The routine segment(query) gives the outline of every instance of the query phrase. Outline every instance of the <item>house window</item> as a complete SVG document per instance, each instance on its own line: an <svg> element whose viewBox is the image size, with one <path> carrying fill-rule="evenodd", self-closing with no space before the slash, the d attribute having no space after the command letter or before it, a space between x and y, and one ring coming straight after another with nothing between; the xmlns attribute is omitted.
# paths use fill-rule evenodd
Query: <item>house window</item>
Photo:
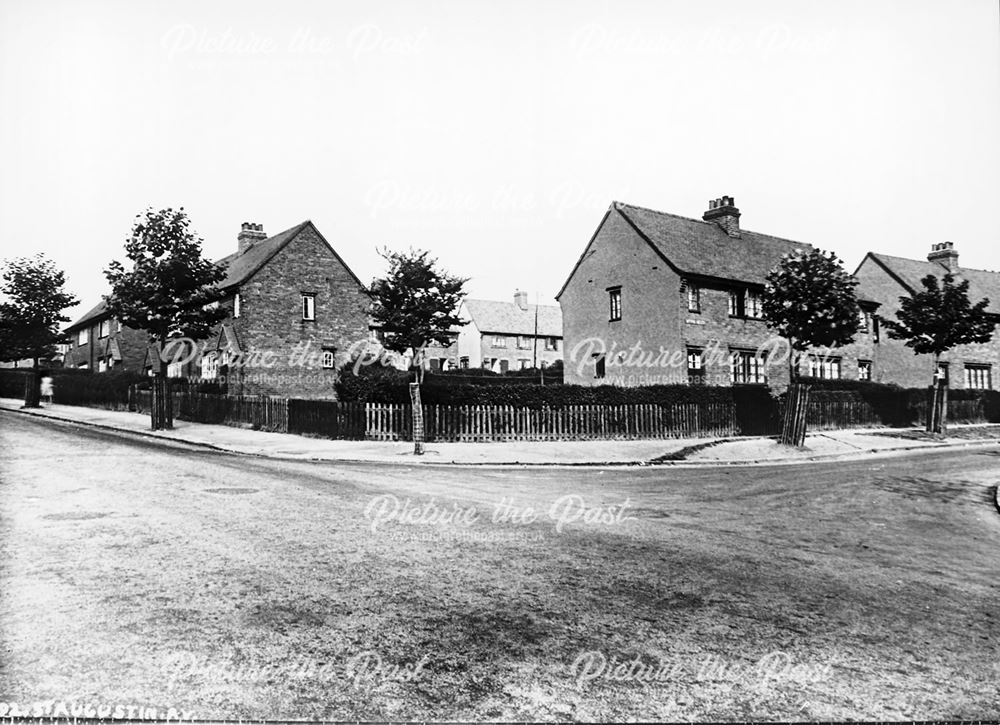
<svg viewBox="0 0 1000 725"><path fill-rule="evenodd" d="M766 358L754 351L734 350L731 356L731 384L753 384L766 383Z"/></svg>
<svg viewBox="0 0 1000 725"><path fill-rule="evenodd" d="M468 369L470 366L470 361L468 356L464 356L460 358L459 364L461 369Z"/></svg>
<svg viewBox="0 0 1000 725"><path fill-rule="evenodd" d="M809 373L810 377L826 379L841 379L841 359L827 356L811 356L809 358Z"/></svg>
<svg viewBox="0 0 1000 725"><path fill-rule="evenodd" d="M518 336L517 341L517 345L518 349L531 349L531 342L527 336Z"/></svg>
<svg viewBox="0 0 1000 725"><path fill-rule="evenodd" d="M729 317L744 317L744 294L738 290L730 290L729 295Z"/></svg>
<svg viewBox="0 0 1000 725"><path fill-rule="evenodd" d="M170 378L179 378L183 376L183 369L181 363L170 363L167 368L167 376Z"/></svg>
<svg viewBox="0 0 1000 725"><path fill-rule="evenodd" d="M85 345L89 342L89 328L82 328L78 334L78 343L80 346Z"/></svg>
<svg viewBox="0 0 1000 725"><path fill-rule="evenodd" d="M437 358L430 358L428 362L429 362L429 367L431 371L441 371L441 360Z"/></svg>
<svg viewBox="0 0 1000 725"><path fill-rule="evenodd" d="M858 322L858 331L862 333L866 334L870 331L872 318L869 311L863 309L859 311Z"/></svg>
<svg viewBox="0 0 1000 725"><path fill-rule="evenodd" d="M499 362L500 373L507 373L509 369L509 359L501 359Z"/></svg>
<svg viewBox="0 0 1000 725"><path fill-rule="evenodd" d="M212 380L218 377L219 367L219 359L217 353L211 352L203 356L201 360L201 378L208 380Z"/></svg>
<svg viewBox="0 0 1000 725"><path fill-rule="evenodd" d="M744 310L745 316L751 319L762 319L763 315L762 304L762 297L760 293L755 291L747 290L745 295Z"/></svg>
<svg viewBox="0 0 1000 725"><path fill-rule="evenodd" d="M241 315L241 296L238 292L234 297L233 310L233 317L238 319Z"/></svg>
<svg viewBox="0 0 1000 725"><path fill-rule="evenodd" d="M558 338L554 337L547 337L545 343L545 351L558 351Z"/></svg>
<svg viewBox="0 0 1000 725"><path fill-rule="evenodd" d="M937 376L939 378L942 380L944 385L948 386L950 381L949 368L949 363L940 363L938 367Z"/></svg>
<svg viewBox="0 0 1000 725"><path fill-rule="evenodd" d="M301 298L302 306L302 320L307 321L315 321L315 294L302 294Z"/></svg>
<svg viewBox="0 0 1000 725"><path fill-rule="evenodd" d="M858 380L863 381L872 381L872 362L867 360L858 360Z"/></svg>
<svg viewBox="0 0 1000 725"><path fill-rule="evenodd" d="M106 358L100 358L98 361L98 372L104 372L108 369L107 360Z"/></svg>
<svg viewBox="0 0 1000 725"><path fill-rule="evenodd" d="M609 321L618 321L622 319L621 296L621 289L620 288L613 288L608 290L609 296Z"/></svg>
<svg viewBox="0 0 1000 725"><path fill-rule="evenodd" d="M506 348L506 338L501 335L494 335L492 345L495 348Z"/></svg>
<svg viewBox="0 0 1000 725"><path fill-rule="evenodd" d="M527 359L519 359L518 364L519 362L519 369L524 370L529 368L531 361Z"/></svg>
<svg viewBox="0 0 1000 725"><path fill-rule="evenodd" d="M593 353L593 357L595 361L595 379L601 379L605 378L606 372L606 362L604 353Z"/></svg>
<svg viewBox="0 0 1000 725"><path fill-rule="evenodd" d="M103 320L99 323L98 331L99 338L104 338L110 336L111 326L111 319Z"/></svg>
<svg viewBox="0 0 1000 725"><path fill-rule="evenodd" d="M688 382L691 384L700 384L704 383L705 377L703 348L689 347L687 351Z"/></svg>
<svg viewBox="0 0 1000 725"><path fill-rule="evenodd" d="M321 356L321 366L325 369L333 369L335 366L335 349L323 349Z"/></svg>
<svg viewBox="0 0 1000 725"><path fill-rule="evenodd" d="M687 285L687 304L689 312L697 313L701 313L700 294L700 288L694 285Z"/></svg>
<svg viewBox="0 0 1000 725"><path fill-rule="evenodd" d="M971 389L992 389L991 372L991 366L980 364L965 364L965 376L966 388Z"/></svg>

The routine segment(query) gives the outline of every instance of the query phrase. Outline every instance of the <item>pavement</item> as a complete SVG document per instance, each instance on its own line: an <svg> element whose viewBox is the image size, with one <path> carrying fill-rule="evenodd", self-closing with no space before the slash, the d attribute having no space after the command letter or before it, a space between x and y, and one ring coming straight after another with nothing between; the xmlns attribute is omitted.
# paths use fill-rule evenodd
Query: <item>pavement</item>
<svg viewBox="0 0 1000 725"><path fill-rule="evenodd" d="M994 445L1000 441L1000 434L978 440L954 439L926 441L875 435L888 429L857 429L809 433L804 447L796 449L781 446L771 437L634 440L464 443L460 442L427 443L425 456L413 456L411 442L357 441L334 440L175 420L172 431L150 431L148 414L46 403L39 409L24 410L20 399L0 398L0 410L70 422L223 451L278 459L297 460L418 464L505 465L742 465L795 463L825 460L846 460L924 449ZM974 426L952 426L956 430Z"/></svg>

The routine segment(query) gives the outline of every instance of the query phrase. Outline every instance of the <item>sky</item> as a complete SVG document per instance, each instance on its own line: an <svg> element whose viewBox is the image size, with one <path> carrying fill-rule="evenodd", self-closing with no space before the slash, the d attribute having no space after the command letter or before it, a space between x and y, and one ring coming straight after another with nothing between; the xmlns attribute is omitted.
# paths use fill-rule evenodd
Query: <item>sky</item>
<svg viewBox="0 0 1000 725"><path fill-rule="evenodd" d="M344 2L198 2L4 0L0 5L0 257L47 253L67 274L68 286L82 301L68 315L79 316L108 292L102 269L119 258L135 217L147 207L185 207L210 259L234 252L241 222L258 222L272 235L310 218L365 283L385 270L379 247L429 249L450 273L468 277L470 297L508 300L517 288L548 304L558 292L610 203L617 200L698 219L716 196L734 196L743 228L806 242L837 253L851 272L868 250L923 259L934 242L954 241L962 266L1000 270L1000 4L997 0L807 1L432 0Z"/></svg>

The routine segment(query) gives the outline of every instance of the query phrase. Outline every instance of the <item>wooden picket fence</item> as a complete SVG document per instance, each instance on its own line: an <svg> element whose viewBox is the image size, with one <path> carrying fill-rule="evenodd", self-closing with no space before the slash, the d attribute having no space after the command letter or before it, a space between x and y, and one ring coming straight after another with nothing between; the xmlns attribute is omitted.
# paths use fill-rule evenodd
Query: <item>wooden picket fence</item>
<svg viewBox="0 0 1000 725"><path fill-rule="evenodd" d="M426 441L446 442L539 441L727 437L745 435L772 435L779 432L780 412L740 409L730 402L707 402L666 405L642 404L620 405L574 405L557 408L530 409L505 406L423 406ZM261 396L228 396L183 392L173 393L174 415L177 419L347 440L404 441L412 439L411 405L290 399ZM879 426L887 423L868 402L811 400L806 418L810 431ZM984 402L980 400L950 400L947 419L954 422L979 422L985 420ZM134 390L131 397L138 411L149 411L151 392ZM908 411L916 418L926 414L918 407Z"/></svg>

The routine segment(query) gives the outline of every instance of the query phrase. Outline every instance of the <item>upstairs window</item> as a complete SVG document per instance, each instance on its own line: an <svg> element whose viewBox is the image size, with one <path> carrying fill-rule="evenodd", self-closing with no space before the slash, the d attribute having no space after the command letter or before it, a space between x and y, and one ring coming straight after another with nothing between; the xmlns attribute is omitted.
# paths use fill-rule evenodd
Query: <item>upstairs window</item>
<svg viewBox="0 0 1000 725"><path fill-rule="evenodd" d="M492 345L495 348L506 348L506 338L501 335L494 335Z"/></svg>
<svg viewBox="0 0 1000 725"><path fill-rule="evenodd" d="M315 321L315 294L302 294L301 298L302 308L302 320L307 321Z"/></svg>
<svg viewBox="0 0 1000 725"><path fill-rule="evenodd" d="M86 345L89 341L89 328L82 328L78 334L78 346Z"/></svg>
<svg viewBox="0 0 1000 725"><path fill-rule="evenodd" d="M530 339L526 336L518 336L517 341L517 345L518 349L531 349L531 343Z"/></svg>
<svg viewBox="0 0 1000 725"><path fill-rule="evenodd" d="M99 338L104 338L109 336L111 332L111 328L112 322L110 319L100 321L98 329Z"/></svg>
<svg viewBox="0 0 1000 725"><path fill-rule="evenodd" d="M609 321L618 321L622 319L622 311L621 288L619 287L608 289L609 297Z"/></svg>
<svg viewBox="0 0 1000 725"><path fill-rule="evenodd" d="M971 389L982 389L987 390L992 389L991 372L991 366L983 364L965 364L965 370L966 388Z"/></svg>
<svg viewBox="0 0 1000 725"><path fill-rule="evenodd" d="M234 297L233 310L233 317L238 319L241 315L241 309L242 305L241 296L238 292Z"/></svg>
<svg viewBox="0 0 1000 725"><path fill-rule="evenodd" d="M688 284L687 289L687 308L689 312L696 313L701 313L700 290L698 286Z"/></svg>
<svg viewBox="0 0 1000 725"><path fill-rule="evenodd" d="M545 343L545 351L558 351L558 338L554 337L547 337Z"/></svg>
<svg viewBox="0 0 1000 725"><path fill-rule="evenodd" d="M729 317L744 317L744 297L741 291L737 290L730 290L729 295Z"/></svg>
<svg viewBox="0 0 1000 725"><path fill-rule="evenodd" d="M762 302L762 297L760 293L755 291L747 290L745 296L744 311L747 318L754 319L762 319L763 315Z"/></svg>

